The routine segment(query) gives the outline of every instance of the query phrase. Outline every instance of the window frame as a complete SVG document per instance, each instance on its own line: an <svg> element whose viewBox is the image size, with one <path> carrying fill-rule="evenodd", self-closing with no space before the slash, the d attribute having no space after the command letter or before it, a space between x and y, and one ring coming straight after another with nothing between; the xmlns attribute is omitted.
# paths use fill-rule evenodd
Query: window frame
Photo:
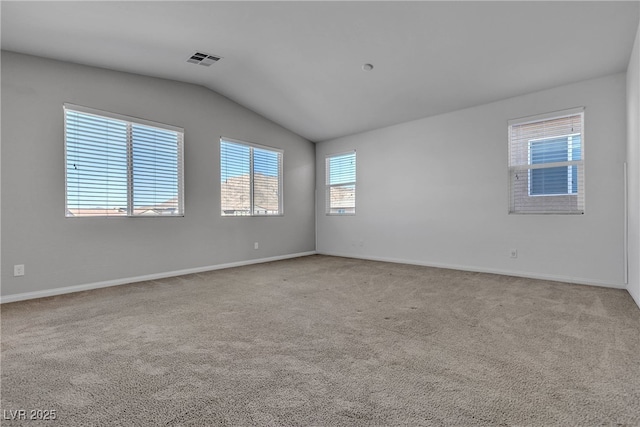
<svg viewBox="0 0 640 427"><path fill-rule="evenodd" d="M168 124L84 106L68 103L63 103L63 130L65 189L65 218L172 218L185 216L184 189L184 128ZM70 215L70 209L74 208L69 206L68 159L67 120L67 111L94 116L105 119L123 122L127 125L127 147L126 151L127 161L127 203L125 215ZM174 214L134 214L135 209L134 202L134 183L133 137L131 129L133 125L138 125L176 133L178 147L176 167L178 196L177 194L178 212Z"/></svg>
<svg viewBox="0 0 640 427"><path fill-rule="evenodd" d="M507 160L509 177L508 186L509 193L508 198L509 202L508 213L516 215L535 215L539 214L566 215L584 215L586 203L585 142L585 107L575 107L568 109L515 119L508 120L508 156ZM526 141L526 164L518 163L514 164L514 146L513 127L517 126L530 125L579 116L580 132L559 132L554 135L552 131L547 135ZM571 168L577 165L577 192L552 194L531 194L531 171L535 169L542 169L565 166ZM531 164L531 143L556 138L571 137L580 135L580 160L570 160L559 162ZM539 207L545 208L549 205L544 202L545 198L549 200L564 198L575 198L576 208L569 207L569 202L564 202L568 207L562 210L558 209L545 209L537 210L531 206L527 209L515 206L522 196L516 196L514 172L527 167L527 180L526 197L532 200L539 199ZM567 145L567 155L574 148ZM518 141L521 145L525 141ZM516 150L523 151L522 147Z"/></svg>
<svg viewBox="0 0 640 427"><path fill-rule="evenodd" d="M284 149L273 147L248 141L220 136L219 141L219 156L220 202L220 216L224 218L263 217L284 217ZM222 203L222 172L222 143L224 142L244 146L250 148L249 161L249 173L250 177L249 184L250 197L249 214L224 214ZM273 152L278 154L278 213L274 214L261 213L255 213L254 186L255 181L254 158L254 149L256 149Z"/></svg>
<svg viewBox="0 0 640 427"><path fill-rule="evenodd" d="M357 158L356 149L338 153L327 154L325 157L325 215L330 216L355 216L357 211ZM354 158L354 172L353 170L354 181L346 182L338 184L330 184L330 160L333 158L341 157L353 154ZM330 199L331 188L351 186L352 184L354 191L353 212L339 212L339 210L345 210L348 208L340 207L332 208ZM338 212L331 212L332 209L338 210Z"/></svg>

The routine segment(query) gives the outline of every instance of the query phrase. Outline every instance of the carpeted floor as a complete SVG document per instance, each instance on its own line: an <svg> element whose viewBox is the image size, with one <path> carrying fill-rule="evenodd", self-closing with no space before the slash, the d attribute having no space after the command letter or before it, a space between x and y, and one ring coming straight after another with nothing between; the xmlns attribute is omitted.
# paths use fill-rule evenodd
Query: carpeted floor
<svg viewBox="0 0 640 427"><path fill-rule="evenodd" d="M217 425L362 426L378 425L393 426L563 426L640 425L640 312L626 291L476 273L322 256L300 258L3 305L1 309L1 394L2 425L93 426L213 426ZM18 410L55 410L57 420L39 422L6 420Z"/></svg>

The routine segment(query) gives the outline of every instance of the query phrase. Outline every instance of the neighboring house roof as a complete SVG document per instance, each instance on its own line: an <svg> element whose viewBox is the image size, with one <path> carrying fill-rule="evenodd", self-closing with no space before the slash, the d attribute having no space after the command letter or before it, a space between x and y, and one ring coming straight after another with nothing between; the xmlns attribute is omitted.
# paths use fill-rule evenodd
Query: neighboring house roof
<svg viewBox="0 0 640 427"><path fill-rule="evenodd" d="M67 211L67 216L112 216L119 215L126 216L126 210L119 209L117 208L113 209L99 208L68 208Z"/></svg>
<svg viewBox="0 0 640 427"><path fill-rule="evenodd" d="M96 207L92 208L71 208L67 209L67 216L126 216L127 214L126 208L122 207L118 208L101 208ZM165 213L174 211L178 209L178 198L175 197L154 206L144 206L136 208L133 213L135 215L161 215Z"/></svg>
<svg viewBox="0 0 640 427"><path fill-rule="evenodd" d="M250 176L246 174L241 176L231 177L221 183L221 207L223 211L234 212L248 212L250 208ZM272 176L256 173L254 177L254 209L261 211L275 212L279 211L279 180L278 176ZM126 216L126 209L118 208L107 209L103 208L68 208L68 216ZM157 215L178 208L178 199L176 197L154 206L144 206L134 209L134 215ZM344 189L338 189L337 197L348 199L352 189L342 195ZM348 207L354 205L346 200L344 206Z"/></svg>
<svg viewBox="0 0 640 427"><path fill-rule="evenodd" d="M333 208L353 208L355 204L355 195L354 197L355 190L354 188L344 187L332 187L330 195L330 206Z"/></svg>

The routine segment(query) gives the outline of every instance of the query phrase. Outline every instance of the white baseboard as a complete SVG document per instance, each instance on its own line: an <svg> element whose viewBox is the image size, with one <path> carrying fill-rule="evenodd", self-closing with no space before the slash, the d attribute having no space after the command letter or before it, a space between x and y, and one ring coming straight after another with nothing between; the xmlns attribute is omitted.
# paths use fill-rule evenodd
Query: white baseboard
<svg viewBox="0 0 640 427"><path fill-rule="evenodd" d="M368 260L424 266L503 275L587 285L621 289L626 289L624 285L605 282L576 277L543 274L477 267L472 267L452 264L434 263L416 260L371 256L334 252L309 251L306 252L221 264L193 268L119 279L38 291L9 295L0 297L0 304L52 296L95 289L183 275L275 261L312 255L316 254Z"/></svg>
<svg viewBox="0 0 640 427"><path fill-rule="evenodd" d="M141 276L132 277L65 287L10 295L0 297L0 304L15 302L24 300L40 298L70 293L121 285L183 275L236 267L282 260L312 255L317 253L314 251L305 252L236 262L172 271Z"/></svg>
<svg viewBox="0 0 640 427"><path fill-rule="evenodd" d="M627 289L623 284L614 284L607 282L575 277L534 273L518 271L485 268L481 267L438 263L432 263L424 261L372 256L349 254L334 252L317 251L317 254L323 255L387 262L431 267L450 269L465 271L503 275L543 280L562 282L576 284L595 286L619 289Z"/></svg>

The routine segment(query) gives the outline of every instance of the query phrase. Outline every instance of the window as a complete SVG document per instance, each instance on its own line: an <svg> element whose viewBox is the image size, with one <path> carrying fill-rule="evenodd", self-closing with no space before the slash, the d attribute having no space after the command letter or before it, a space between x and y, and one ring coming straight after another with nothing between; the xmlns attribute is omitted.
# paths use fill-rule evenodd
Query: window
<svg viewBox="0 0 640 427"><path fill-rule="evenodd" d="M183 216L183 129L172 126L73 105L64 104L65 134L66 217L94 217Z"/></svg>
<svg viewBox="0 0 640 427"><path fill-rule="evenodd" d="M510 121L509 127L510 213L561 213L580 214L584 213L584 167L583 160L584 140L583 129L584 109L580 108L546 115Z"/></svg>
<svg viewBox="0 0 640 427"><path fill-rule="evenodd" d="M355 214L356 171L356 154L354 150L353 152L327 156L326 161L326 214L331 215L342 215Z"/></svg>
<svg viewBox="0 0 640 427"><path fill-rule="evenodd" d="M558 195L577 194L577 165L564 166L533 169L529 170L529 195ZM542 165L550 163L578 161L581 159L581 138L579 134L550 138L529 142L530 165Z"/></svg>
<svg viewBox="0 0 640 427"><path fill-rule="evenodd" d="M283 154L281 150L229 139L221 137L220 144L221 172L221 216L259 216L282 215L282 170Z"/></svg>

